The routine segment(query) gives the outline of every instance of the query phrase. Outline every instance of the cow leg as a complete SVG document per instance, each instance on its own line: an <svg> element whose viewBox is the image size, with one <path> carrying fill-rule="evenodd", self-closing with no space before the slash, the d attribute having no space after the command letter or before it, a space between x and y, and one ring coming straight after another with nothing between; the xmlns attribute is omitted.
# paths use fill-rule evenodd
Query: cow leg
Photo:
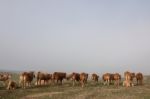
<svg viewBox="0 0 150 99"><path fill-rule="evenodd" d="M45 84L46 86L47 84L47 80L44 80Z"/></svg>
<svg viewBox="0 0 150 99"><path fill-rule="evenodd" d="M84 87L84 83L86 82L82 81L81 82L81 86Z"/></svg>
<svg viewBox="0 0 150 99"><path fill-rule="evenodd" d="M103 85L105 85L106 81L103 81Z"/></svg>
<svg viewBox="0 0 150 99"><path fill-rule="evenodd" d="M82 81L80 81L81 85L82 88L83 86L83 85Z"/></svg>
<svg viewBox="0 0 150 99"><path fill-rule="evenodd" d="M29 87L29 82L26 82L26 87Z"/></svg>
<svg viewBox="0 0 150 99"><path fill-rule="evenodd" d="M29 83L28 81L28 87L32 86L31 85L30 81Z"/></svg>
<svg viewBox="0 0 150 99"><path fill-rule="evenodd" d="M58 80L56 82L58 85Z"/></svg>
<svg viewBox="0 0 150 99"><path fill-rule="evenodd" d="M119 86L119 80L116 81L117 89Z"/></svg>
<svg viewBox="0 0 150 99"><path fill-rule="evenodd" d="M28 81L27 86L28 87L30 87L30 83Z"/></svg>
<svg viewBox="0 0 150 99"><path fill-rule="evenodd" d="M30 87L32 87L31 80L29 83Z"/></svg>
<svg viewBox="0 0 150 99"><path fill-rule="evenodd" d="M37 80L37 87L39 84L39 80Z"/></svg>
<svg viewBox="0 0 150 99"><path fill-rule="evenodd" d="M39 81L39 85L41 86L41 78Z"/></svg>
<svg viewBox="0 0 150 99"><path fill-rule="evenodd" d="M45 86L45 81L46 80L43 80L44 82L43 82Z"/></svg>
<svg viewBox="0 0 150 99"><path fill-rule="evenodd" d="M24 80L22 83L22 88L24 88Z"/></svg>
<svg viewBox="0 0 150 99"><path fill-rule="evenodd" d="M32 86L31 85L30 80L28 83L28 87Z"/></svg>
<svg viewBox="0 0 150 99"><path fill-rule="evenodd" d="M62 80L61 78L60 83L62 86Z"/></svg>
<svg viewBox="0 0 150 99"><path fill-rule="evenodd" d="M22 87L22 80L19 80L19 87Z"/></svg>
<svg viewBox="0 0 150 99"><path fill-rule="evenodd" d="M140 82L138 78L137 80L137 85L139 85L139 81Z"/></svg>
<svg viewBox="0 0 150 99"><path fill-rule="evenodd" d="M46 80L44 80L44 85L46 85Z"/></svg>
<svg viewBox="0 0 150 99"><path fill-rule="evenodd" d="M84 82L82 80L81 84L82 82L82 87L84 87Z"/></svg>
<svg viewBox="0 0 150 99"><path fill-rule="evenodd" d="M140 80L140 85L142 85L142 80Z"/></svg>
<svg viewBox="0 0 150 99"><path fill-rule="evenodd" d="M118 82L118 86L119 88L120 81L119 79Z"/></svg>
<svg viewBox="0 0 150 99"><path fill-rule="evenodd" d="M117 83L115 79L114 83L115 87Z"/></svg>
<svg viewBox="0 0 150 99"><path fill-rule="evenodd" d="M110 81L110 80L108 79L107 84L109 87Z"/></svg>
<svg viewBox="0 0 150 99"><path fill-rule="evenodd" d="M73 87L75 84L75 80L73 80Z"/></svg>
<svg viewBox="0 0 150 99"><path fill-rule="evenodd" d="M24 90L26 87L26 81L24 81Z"/></svg>
<svg viewBox="0 0 150 99"><path fill-rule="evenodd" d="M118 88L119 84L119 81L117 79L116 81L116 85Z"/></svg>

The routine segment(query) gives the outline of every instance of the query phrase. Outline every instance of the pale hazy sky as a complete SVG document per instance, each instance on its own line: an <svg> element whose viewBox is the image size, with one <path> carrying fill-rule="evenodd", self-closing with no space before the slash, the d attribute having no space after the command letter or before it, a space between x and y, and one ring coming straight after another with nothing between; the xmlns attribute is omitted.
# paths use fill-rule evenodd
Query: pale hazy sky
<svg viewBox="0 0 150 99"><path fill-rule="evenodd" d="M55 71L65 71L70 72L74 71L79 72L83 71L91 73L92 72L100 73L109 72L123 72L127 70L138 72L142 72L145 74L150 74L150 0L0 0L0 69L13 70L32 70Z"/></svg>

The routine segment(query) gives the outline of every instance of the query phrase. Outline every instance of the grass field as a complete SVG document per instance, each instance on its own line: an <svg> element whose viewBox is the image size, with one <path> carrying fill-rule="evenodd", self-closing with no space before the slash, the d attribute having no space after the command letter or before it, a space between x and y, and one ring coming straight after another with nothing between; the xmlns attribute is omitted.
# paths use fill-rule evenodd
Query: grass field
<svg viewBox="0 0 150 99"><path fill-rule="evenodd" d="M69 81L64 81L63 85L54 85L38 86L34 86L31 88L24 89L18 88L15 90L10 91L6 90L5 89L2 85L2 82L0 85L0 99L150 99L150 76L145 76L144 79L144 85L142 86L136 86L128 88L121 86L118 88L117 88L113 85L108 86L104 86L100 80L98 83L91 82L93 81L88 81L87 86L83 88L82 89L80 85L77 85L73 87L71 82ZM18 74L16 74L14 73L12 77L17 81L18 81Z"/></svg>

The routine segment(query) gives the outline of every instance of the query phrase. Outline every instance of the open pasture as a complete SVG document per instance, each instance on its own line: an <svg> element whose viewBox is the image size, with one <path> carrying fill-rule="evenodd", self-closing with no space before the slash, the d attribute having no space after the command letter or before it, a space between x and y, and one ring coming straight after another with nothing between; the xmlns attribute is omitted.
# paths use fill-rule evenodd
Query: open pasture
<svg viewBox="0 0 150 99"><path fill-rule="evenodd" d="M98 83L94 82L89 79L85 87L82 88L78 82L73 88L71 81L63 81L63 85L56 85L52 84L41 86L34 86L31 88L23 89L18 87L16 90L6 90L3 86L1 81L0 86L0 99L150 99L150 76L144 76L144 85L142 86L137 86L126 88L122 86L122 82L118 89L113 85L108 86L106 85L104 86L102 82L101 77ZM15 73L13 73L12 78L13 79L17 82L19 81L18 77L19 75ZM34 79L34 82L32 83L33 85L35 81Z"/></svg>

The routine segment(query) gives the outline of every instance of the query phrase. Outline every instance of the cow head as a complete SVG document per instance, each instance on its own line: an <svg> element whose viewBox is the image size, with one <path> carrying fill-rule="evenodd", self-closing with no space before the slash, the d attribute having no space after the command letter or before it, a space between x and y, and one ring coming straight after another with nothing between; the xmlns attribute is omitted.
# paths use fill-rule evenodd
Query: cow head
<svg viewBox="0 0 150 99"><path fill-rule="evenodd" d="M134 78L135 77L135 73L131 73L132 78Z"/></svg>

